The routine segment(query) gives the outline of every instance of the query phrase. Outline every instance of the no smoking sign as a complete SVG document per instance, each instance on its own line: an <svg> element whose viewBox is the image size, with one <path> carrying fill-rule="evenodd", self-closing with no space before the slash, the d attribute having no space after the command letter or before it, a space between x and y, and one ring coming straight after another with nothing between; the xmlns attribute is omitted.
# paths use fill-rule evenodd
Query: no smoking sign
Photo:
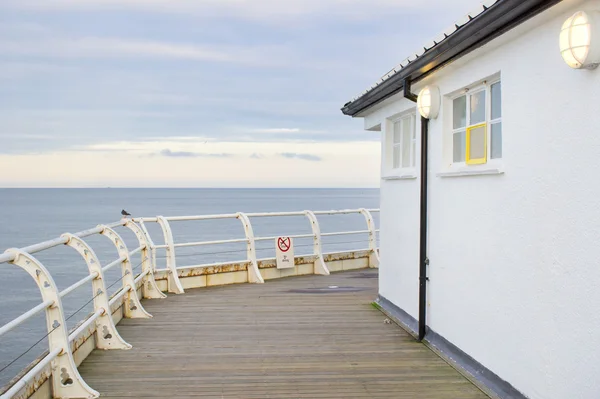
<svg viewBox="0 0 600 399"><path fill-rule="evenodd" d="M276 240L276 254L277 268L280 269L293 268L295 265L294 261L294 257L293 242L291 237L278 237Z"/></svg>

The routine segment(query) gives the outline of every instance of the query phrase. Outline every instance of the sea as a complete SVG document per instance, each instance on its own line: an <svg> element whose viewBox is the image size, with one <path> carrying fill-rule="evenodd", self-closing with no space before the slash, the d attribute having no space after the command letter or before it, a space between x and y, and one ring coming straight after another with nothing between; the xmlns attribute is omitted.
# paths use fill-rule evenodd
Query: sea
<svg viewBox="0 0 600 399"><path fill-rule="evenodd" d="M350 209L379 207L379 189L362 188L342 189L254 189L96 188L32 188L28 189L0 189L0 253L9 248L18 248L55 238L66 232L73 233L120 220L123 208L134 216L182 216L212 214ZM0 338L0 386L4 385L47 349L45 316L42 312ZM17 266L5 263L0 265L0 327L42 302L39 290L30 276ZM171 226L175 242L192 242L244 238L244 232L238 219L172 222ZM82 258L71 248L63 245L34 254L50 272L60 291L88 275L88 269ZM209 246L177 248L177 266L185 266L245 259L245 244L222 244ZM312 233L307 218L302 216L251 218L255 236L262 237L283 236ZM69 328L73 327L92 311L90 282L62 299ZM358 231L367 229L363 215L319 215L319 223L322 232ZM330 252L368 248L366 233L340 236L323 237L323 251ZM94 250L103 265L118 259L115 246L105 237L96 235L84 239ZM116 292L121 286L121 271L116 267L106 272L105 279L109 294ZM275 257L275 241L256 242L258 258ZM312 253L312 239L294 239L295 255ZM116 231L121 234L129 250L139 247L139 243L128 229L120 228ZM154 223L148 223L149 232L155 244L163 244L162 230ZM165 253L158 252L157 268L165 268ZM138 272L142 259L137 255L132 258L132 265ZM379 226L378 213L374 213L375 225Z"/></svg>

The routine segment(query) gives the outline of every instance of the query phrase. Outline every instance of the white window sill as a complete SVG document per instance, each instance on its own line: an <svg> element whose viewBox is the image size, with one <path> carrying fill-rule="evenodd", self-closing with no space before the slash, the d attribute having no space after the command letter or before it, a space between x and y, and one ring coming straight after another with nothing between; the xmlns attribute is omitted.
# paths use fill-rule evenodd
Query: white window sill
<svg viewBox="0 0 600 399"><path fill-rule="evenodd" d="M405 170L391 171L383 175L382 175L381 179L384 180L405 180L416 179L417 177L416 170L412 169L408 170Z"/></svg>
<svg viewBox="0 0 600 399"><path fill-rule="evenodd" d="M504 168L502 163L495 162L479 165L464 165L466 164L450 166L449 168L439 172L435 175L438 177L458 177L465 176L488 175L498 175L504 173Z"/></svg>

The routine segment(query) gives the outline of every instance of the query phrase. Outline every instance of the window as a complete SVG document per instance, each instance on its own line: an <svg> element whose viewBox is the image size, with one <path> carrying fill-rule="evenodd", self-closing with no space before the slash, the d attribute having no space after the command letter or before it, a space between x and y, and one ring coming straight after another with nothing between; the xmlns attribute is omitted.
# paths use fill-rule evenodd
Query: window
<svg viewBox="0 0 600 399"><path fill-rule="evenodd" d="M485 164L490 159L502 158L502 132L501 109L501 82L497 81L490 84L486 84L472 89L452 100L452 140L453 150L452 155L453 163L465 163L470 165Z"/></svg>
<svg viewBox="0 0 600 399"><path fill-rule="evenodd" d="M392 161L392 169L409 168L414 168L415 164L416 136L415 138L415 113L401 117L393 122Z"/></svg>

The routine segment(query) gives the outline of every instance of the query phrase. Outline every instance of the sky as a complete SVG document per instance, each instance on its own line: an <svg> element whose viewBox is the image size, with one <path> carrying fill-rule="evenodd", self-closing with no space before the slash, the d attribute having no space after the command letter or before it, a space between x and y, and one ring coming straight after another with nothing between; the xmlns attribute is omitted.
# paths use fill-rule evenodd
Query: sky
<svg viewBox="0 0 600 399"><path fill-rule="evenodd" d="M378 187L380 170L380 133L364 131L362 120L342 115L341 106L478 4L475 0L0 0L0 187Z"/></svg>

